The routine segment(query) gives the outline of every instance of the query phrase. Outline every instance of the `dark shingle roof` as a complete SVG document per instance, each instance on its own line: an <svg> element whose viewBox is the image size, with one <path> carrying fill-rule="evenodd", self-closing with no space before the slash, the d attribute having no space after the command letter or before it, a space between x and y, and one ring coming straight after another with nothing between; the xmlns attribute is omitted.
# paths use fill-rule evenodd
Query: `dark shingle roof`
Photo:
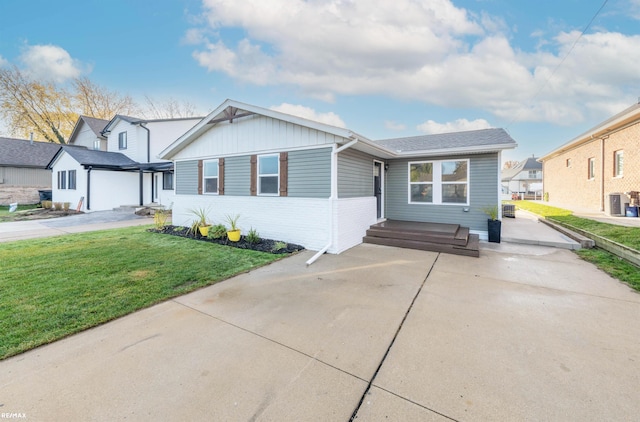
<svg viewBox="0 0 640 422"><path fill-rule="evenodd" d="M453 150L462 149L500 146L509 148L517 146L515 142L505 130L500 128L494 128L492 129L487 129L459 132L439 134L424 135L409 137L380 140L374 142L382 146L397 152L409 152L425 151L425 152L451 149Z"/></svg>
<svg viewBox="0 0 640 422"><path fill-rule="evenodd" d="M79 163L84 166L113 167L123 168L132 167L137 167L139 164L122 153L93 150L82 147L68 146L64 146L63 150L67 153Z"/></svg>
<svg viewBox="0 0 640 422"><path fill-rule="evenodd" d="M40 142L18 139L0 137L0 166L40 168L45 168L61 147L60 143Z"/></svg>
<svg viewBox="0 0 640 422"><path fill-rule="evenodd" d="M502 181L507 181L512 179L516 176L522 171L537 170L535 171L542 170L542 163L537 161L537 158L533 157L530 157L520 162L512 168L502 171Z"/></svg>
<svg viewBox="0 0 640 422"><path fill-rule="evenodd" d="M85 122L96 136L102 137L101 131L106 127L110 120L101 119L85 116L79 117Z"/></svg>

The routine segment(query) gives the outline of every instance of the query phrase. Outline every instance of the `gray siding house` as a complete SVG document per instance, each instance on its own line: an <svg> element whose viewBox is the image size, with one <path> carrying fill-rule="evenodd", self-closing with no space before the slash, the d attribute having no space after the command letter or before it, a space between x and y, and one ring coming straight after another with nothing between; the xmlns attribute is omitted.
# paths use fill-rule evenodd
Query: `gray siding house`
<svg viewBox="0 0 640 422"><path fill-rule="evenodd" d="M160 158L174 161L176 178L173 217L174 225L189 225L194 218L190 210L200 208L207 209L212 223L224 223L226 215L240 214L239 225L245 234L253 227L264 237L285 240L322 252L339 253L360 243L371 225L387 220L455 224L463 224L482 239L487 237L487 216L481 208L500 204L500 151L516 147L516 142L502 129L495 129L374 141L349 130L230 100L226 101L160 153Z"/></svg>
<svg viewBox="0 0 640 422"><path fill-rule="evenodd" d="M47 169L47 165L61 147L61 145L47 142L37 142L26 140L0 137L0 205L7 205L14 202L25 204L36 204L40 200L38 191L51 189L51 171Z"/></svg>

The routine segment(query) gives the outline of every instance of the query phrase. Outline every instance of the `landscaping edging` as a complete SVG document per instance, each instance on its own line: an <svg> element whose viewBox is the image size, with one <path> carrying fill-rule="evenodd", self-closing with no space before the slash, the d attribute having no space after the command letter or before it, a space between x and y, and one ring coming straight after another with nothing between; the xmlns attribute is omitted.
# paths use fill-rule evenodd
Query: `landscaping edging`
<svg viewBox="0 0 640 422"><path fill-rule="evenodd" d="M546 219L540 219L546 224L568 228L576 233L592 240L596 247L603 249L640 267L640 251L628 247L600 236L578 228L565 223L551 222Z"/></svg>

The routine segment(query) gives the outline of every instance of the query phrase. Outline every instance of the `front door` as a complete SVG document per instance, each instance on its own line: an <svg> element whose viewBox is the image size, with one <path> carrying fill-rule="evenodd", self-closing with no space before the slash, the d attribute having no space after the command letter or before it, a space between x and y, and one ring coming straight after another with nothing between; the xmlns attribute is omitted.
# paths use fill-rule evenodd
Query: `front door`
<svg viewBox="0 0 640 422"><path fill-rule="evenodd" d="M377 217L378 219L382 218L382 162L374 162L374 195L376 198Z"/></svg>

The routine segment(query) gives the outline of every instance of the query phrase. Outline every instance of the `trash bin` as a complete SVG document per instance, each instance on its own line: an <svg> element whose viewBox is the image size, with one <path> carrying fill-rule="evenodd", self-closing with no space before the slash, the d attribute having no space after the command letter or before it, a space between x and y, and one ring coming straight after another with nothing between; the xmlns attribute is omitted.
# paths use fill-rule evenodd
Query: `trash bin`
<svg viewBox="0 0 640 422"><path fill-rule="evenodd" d="M503 217L515 218L515 205L511 204L503 204L502 207L502 211Z"/></svg>
<svg viewBox="0 0 640 422"><path fill-rule="evenodd" d="M52 199L52 190L39 190L38 189L40 202L45 201L51 201Z"/></svg>
<svg viewBox="0 0 640 422"><path fill-rule="evenodd" d="M639 207L637 206L626 206L626 214L625 212L626 217L638 217L639 215Z"/></svg>

